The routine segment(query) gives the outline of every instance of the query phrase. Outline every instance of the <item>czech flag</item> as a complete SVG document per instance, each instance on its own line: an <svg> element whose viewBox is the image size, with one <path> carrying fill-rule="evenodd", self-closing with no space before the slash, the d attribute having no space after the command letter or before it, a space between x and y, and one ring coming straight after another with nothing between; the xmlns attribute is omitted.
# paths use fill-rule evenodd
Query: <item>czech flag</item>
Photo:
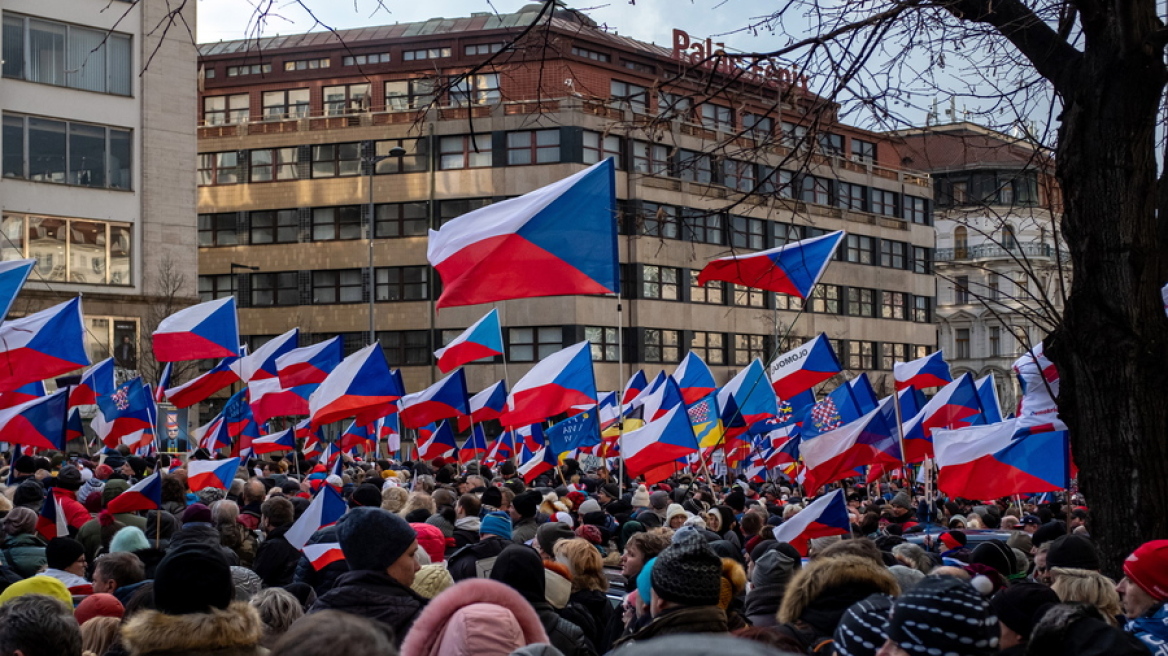
<svg viewBox="0 0 1168 656"><path fill-rule="evenodd" d="M627 405L639 396L648 386L648 381L643 370L639 369L631 376L624 389L624 393L622 399L622 404Z"/></svg>
<svg viewBox="0 0 1168 656"><path fill-rule="evenodd" d="M997 391L995 375L991 372L974 383L977 390L982 410L987 424L997 423L1003 421L1001 413L1001 407Z"/></svg>
<svg viewBox="0 0 1168 656"><path fill-rule="evenodd" d="M36 263L36 259L19 259L0 262L0 321L5 317L33 267Z"/></svg>
<svg viewBox="0 0 1168 656"><path fill-rule="evenodd" d="M932 436L939 468L938 485L940 490L951 497L978 499L998 498L1017 494L1049 492L1067 489L1069 476L1069 457L1067 433L1063 431L1033 434L1015 440L1015 419L997 423L951 430L936 429Z"/></svg>
<svg viewBox="0 0 1168 656"><path fill-rule="evenodd" d="M979 397L970 374L965 373L955 381L947 385L927 402L924 407L911 421L907 421L904 434L905 463L921 462L927 457L932 457L934 453L931 434L936 428L952 429L985 424L984 417L981 411Z"/></svg>
<svg viewBox="0 0 1168 656"><path fill-rule="evenodd" d="M281 386L289 389L302 385L322 383L339 364L343 357L343 345L340 335L315 345L298 348L279 355L276 359L276 367Z"/></svg>
<svg viewBox="0 0 1168 656"><path fill-rule="evenodd" d="M162 481L160 472L155 472L140 481L119 495L108 504L107 509L113 514L151 510L161 508Z"/></svg>
<svg viewBox="0 0 1168 656"><path fill-rule="evenodd" d="M278 377L254 378L248 384L249 402L256 420L264 423L274 417L304 415L309 413L309 398L318 385L312 384L290 389L283 388Z"/></svg>
<svg viewBox="0 0 1168 656"><path fill-rule="evenodd" d="M233 356L221 360L215 367L203 374L181 385L164 390L165 398L178 408L185 408L202 401L232 384L241 380L239 374L239 357Z"/></svg>
<svg viewBox="0 0 1168 656"><path fill-rule="evenodd" d="M703 359L693 351L688 351L682 361L674 371L673 377L681 392L686 404L692 404L705 397L717 388L713 374Z"/></svg>
<svg viewBox="0 0 1168 656"><path fill-rule="evenodd" d="M153 428L153 399L141 377L136 377L119 386L112 394L97 398L98 412L91 424L95 432L109 448L115 448L122 442L121 438L149 428Z"/></svg>
<svg viewBox="0 0 1168 656"><path fill-rule="evenodd" d="M595 405L597 396L591 356L590 342L584 341L550 355L535 365L513 388L507 402L507 409L500 421L507 426L519 426L533 424L570 409L574 405Z"/></svg>
<svg viewBox="0 0 1168 656"><path fill-rule="evenodd" d="M319 571L328 565L337 562L345 560L343 552L338 542L330 542L328 543L320 543L304 546L302 552L315 570Z"/></svg>
<svg viewBox="0 0 1168 656"><path fill-rule="evenodd" d="M152 337L155 358L162 362L232 357L237 355L239 336L234 295L225 298L199 304L172 314L161 322Z"/></svg>
<svg viewBox="0 0 1168 656"><path fill-rule="evenodd" d="M781 542L787 542L796 548L802 556L807 556L810 539L848 534L851 530L850 522L843 490L838 489L819 498L775 529L774 534L775 539Z"/></svg>
<svg viewBox="0 0 1168 656"><path fill-rule="evenodd" d="M229 489L240 462L238 456L221 460L199 461L192 460L187 464L188 482L189 489L196 491L209 488Z"/></svg>
<svg viewBox="0 0 1168 656"><path fill-rule="evenodd" d="M6 393L0 394L0 409L11 407L45 396L46 390L43 381L36 381Z"/></svg>
<svg viewBox="0 0 1168 656"><path fill-rule="evenodd" d="M66 425L66 442L85 437L84 427L80 415L80 409L72 406L69 410Z"/></svg>
<svg viewBox="0 0 1168 656"><path fill-rule="evenodd" d="M801 426L801 436L806 441L811 440L824 433L834 430L859 419L863 414L855 398L854 392L851 386L845 383L835 389L823 399L812 406L805 414Z"/></svg>
<svg viewBox="0 0 1168 656"><path fill-rule="evenodd" d="M417 455L420 460L430 461L440 458L447 458L458 450L458 446L455 440L453 432L448 422L443 421L435 427L427 427L419 430L420 441L417 445Z"/></svg>
<svg viewBox="0 0 1168 656"><path fill-rule="evenodd" d="M1022 396L1018 404L1016 428L1019 435L1067 430L1067 426L1058 416L1057 400L1059 393L1059 375L1056 367L1052 361L1045 357L1043 344L1039 343L1013 363L1013 368L1022 391Z"/></svg>
<svg viewBox="0 0 1168 656"><path fill-rule="evenodd" d="M460 366L484 358L503 354L503 345L498 310L494 308L445 346L434 352L438 367L444 374Z"/></svg>
<svg viewBox="0 0 1168 656"><path fill-rule="evenodd" d="M39 449L50 449L65 451L65 427L67 415L67 388L63 388L50 395L34 399L10 408L0 409L0 442L29 446Z"/></svg>
<svg viewBox="0 0 1168 656"><path fill-rule="evenodd" d="M69 401L69 406L91 405L95 404L98 397L104 395L112 394L116 388L114 359L112 357L101 361L87 369L82 375L79 384L73 387L70 392Z"/></svg>
<svg viewBox="0 0 1168 656"><path fill-rule="evenodd" d="M861 372L858 376L847 383L852 391L852 395L861 413L866 414L877 407L879 400L866 372Z"/></svg>
<svg viewBox="0 0 1168 656"><path fill-rule="evenodd" d="M921 389L944 386L953 381L948 365L944 360L942 351L937 351L925 357L906 363L894 362L894 377L897 391L910 387Z"/></svg>
<svg viewBox="0 0 1168 656"><path fill-rule="evenodd" d="M778 397L784 399L792 398L806 391L840 373L842 368L826 334L820 333L817 337L777 357L768 368L769 379Z"/></svg>
<svg viewBox="0 0 1168 656"><path fill-rule="evenodd" d="M305 546L316 532L334 524L343 516L347 508L345 501L337 491L330 486L325 485L321 487L319 492L298 520L289 528L284 537L292 546L299 550L304 550Z"/></svg>
<svg viewBox="0 0 1168 656"><path fill-rule="evenodd" d="M488 453L483 459L483 461L492 465L496 465L511 457L514 453L513 438L511 431L505 431L492 444Z"/></svg>
<svg viewBox="0 0 1168 656"><path fill-rule="evenodd" d="M402 396L398 402L400 425L405 428L416 428L442 420L469 414L465 374L463 368L458 370L422 391Z"/></svg>
<svg viewBox="0 0 1168 656"><path fill-rule="evenodd" d="M845 235L842 230L829 234L804 240L753 254L715 259L705 266L699 274L697 285L704 285L710 281L718 280L776 292L806 299L831 260L838 245Z"/></svg>
<svg viewBox="0 0 1168 656"><path fill-rule="evenodd" d="M821 486L856 475L856 468L876 464L883 464L897 466L901 464L899 442L892 425L887 422L884 409L880 406L859 419L844 426L800 443L800 451L807 470L805 484L807 491L818 490ZM886 406L891 406L891 397L884 402Z"/></svg>
<svg viewBox="0 0 1168 656"><path fill-rule="evenodd" d="M558 465L558 457L549 446L543 445L533 451L525 449L521 452L517 471L526 484L530 485L541 475L551 470Z"/></svg>
<svg viewBox="0 0 1168 656"><path fill-rule="evenodd" d="M309 398L309 407L313 428L356 416L368 423L389 413L393 401L403 396L403 390L391 373L380 344L375 342L344 359Z"/></svg>
<svg viewBox="0 0 1168 656"><path fill-rule="evenodd" d="M471 434L460 449L458 454L459 462L464 464L483 457L487 454L486 438L484 430L481 425L477 424L472 427Z"/></svg>
<svg viewBox="0 0 1168 656"><path fill-rule="evenodd" d="M80 296L71 300L25 317L0 324L0 392L12 391L26 384L54 377L89 365L85 344Z"/></svg>
<svg viewBox="0 0 1168 656"><path fill-rule="evenodd" d="M479 423L500 417L505 409L508 394L505 381L501 380L470 398L469 403L469 414L459 417L459 431L465 431L474 423Z"/></svg>
<svg viewBox="0 0 1168 656"><path fill-rule="evenodd" d="M51 540L58 537L69 537L67 518L59 498L55 495L49 495L49 498L44 501L37 519L36 530L45 540ZM116 512L111 509L111 513Z"/></svg>
<svg viewBox="0 0 1168 656"><path fill-rule="evenodd" d="M662 418L648 423L636 430L624 434L622 446L627 474L632 478L644 475L646 484L652 484L663 480L674 473L677 460L697 451L698 446L684 405L669 410Z"/></svg>
<svg viewBox="0 0 1168 656"><path fill-rule="evenodd" d="M580 294L617 294L619 283L614 163L607 159L569 177L519 197L490 205L447 222L439 231L429 231L428 260L440 275L444 287L436 307L482 304L507 299Z"/></svg>
<svg viewBox="0 0 1168 656"><path fill-rule="evenodd" d="M778 411L778 401L760 359L756 358L752 363L742 370L728 383L718 391L717 400L721 414L722 422L728 437L734 437L745 432L750 425L776 415Z"/></svg>
<svg viewBox="0 0 1168 656"><path fill-rule="evenodd" d="M167 362L159 378L157 385L153 387L152 395L156 404L161 403L165 400L165 390L171 386L173 373L173 362Z"/></svg>
<svg viewBox="0 0 1168 656"><path fill-rule="evenodd" d="M279 357L297 349L299 341L299 329L295 328L269 340L250 354L240 358L240 375L244 382L278 377L277 361Z"/></svg>
<svg viewBox="0 0 1168 656"><path fill-rule="evenodd" d="M685 405L683 397L675 381L669 376L661 372L651 386L629 405L633 409L640 408L643 421L648 422L661 418L669 410L675 407Z"/></svg>
<svg viewBox="0 0 1168 656"><path fill-rule="evenodd" d="M268 435L261 436L252 440L252 450L255 455L262 455L275 452L288 451L294 451L296 447L293 427L282 431Z"/></svg>

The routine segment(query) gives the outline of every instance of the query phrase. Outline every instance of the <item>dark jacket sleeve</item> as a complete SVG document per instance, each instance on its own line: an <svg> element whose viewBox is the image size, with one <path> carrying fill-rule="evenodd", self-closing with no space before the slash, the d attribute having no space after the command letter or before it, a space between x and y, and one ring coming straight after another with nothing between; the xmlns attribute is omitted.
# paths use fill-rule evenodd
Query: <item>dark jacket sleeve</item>
<svg viewBox="0 0 1168 656"><path fill-rule="evenodd" d="M301 558L300 552L284 538L282 532L279 536L271 537L260 545L255 557L253 568L256 573L262 580L265 587L283 586L292 583L299 562Z"/></svg>

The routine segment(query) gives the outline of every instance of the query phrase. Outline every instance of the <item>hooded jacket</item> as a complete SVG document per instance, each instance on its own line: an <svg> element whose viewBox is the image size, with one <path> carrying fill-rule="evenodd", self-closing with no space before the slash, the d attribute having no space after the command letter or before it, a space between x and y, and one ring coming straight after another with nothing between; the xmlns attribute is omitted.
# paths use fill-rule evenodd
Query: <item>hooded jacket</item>
<svg viewBox="0 0 1168 656"><path fill-rule="evenodd" d="M829 642L845 611L853 604L875 593L899 596L899 587L895 578L888 570L863 557L843 555L813 561L790 581L785 591L778 615L779 631L799 641L807 652L824 642Z"/></svg>
<svg viewBox="0 0 1168 656"><path fill-rule="evenodd" d="M396 646L400 647L409 629L427 604L427 600L383 572L368 570L354 570L339 576L334 587L319 597L308 612L310 614L326 610L335 610L367 618L389 626L394 632Z"/></svg>
<svg viewBox="0 0 1168 656"><path fill-rule="evenodd" d="M233 602L227 609L195 614L169 615L150 609L141 610L130 618L121 629L122 641L130 656L172 655L193 656L264 656L268 651L258 645L264 629L257 611L245 602Z"/></svg>
<svg viewBox="0 0 1168 656"><path fill-rule="evenodd" d="M484 579L471 579L459 583L435 598L417 619L401 648L401 656L473 656L488 652L497 653L504 650L508 653L523 646L548 642L548 637L535 611L516 590L501 582ZM514 623L506 621L513 618Z"/></svg>
<svg viewBox="0 0 1168 656"><path fill-rule="evenodd" d="M456 520L454 524L453 537L455 541L455 548L458 549L478 542L480 537L479 530L481 523L480 518L476 517L464 517Z"/></svg>
<svg viewBox="0 0 1168 656"><path fill-rule="evenodd" d="M15 536L8 536L0 546L0 553L4 563L22 577L27 578L36 575L47 562L45 554L46 542L38 535L34 533L23 533Z"/></svg>
<svg viewBox="0 0 1168 656"><path fill-rule="evenodd" d="M772 627L778 624L776 615L782 602L785 589L796 571L801 566L801 562L775 549L770 549L755 562L751 578L752 589L747 593L743 614L751 625L761 627Z"/></svg>

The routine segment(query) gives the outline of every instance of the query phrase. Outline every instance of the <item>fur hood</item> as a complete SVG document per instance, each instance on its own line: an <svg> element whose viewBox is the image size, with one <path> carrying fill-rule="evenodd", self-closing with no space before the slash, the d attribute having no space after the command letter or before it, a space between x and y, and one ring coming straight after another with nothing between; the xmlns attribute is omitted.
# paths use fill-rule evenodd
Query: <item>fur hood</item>
<svg viewBox="0 0 1168 656"><path fill-rule="evenodd" d="M432 600L414 622L401 647L401 656L429 656L435 654L472 654L481 649L486 642L500 644L512 641L522 641L520 646L548 642L548 637L538 616L530 604L516 591L505 584L488 579L466 579L447 589ZM511 635L510 630L498 618L513 616L522 635ZM488 611L482 604L500 607Z"/></svg>
<svg viewBox="0 0 1168 656"><path fill-rule="evenodd" d="M234 602L225 610L215 609L208 613L177 615L167 615L154 610L143 610L133 616L122 628L122 640L131 656L144 656L150 654L181 654L185 656L206 655L264 655L267 651L259 647L263 626L257 611L245 602Z"/></svg>
<svg viewBox="0 0 1168 656"><path fill-rule="evenodd" d="M857 556L843 555L816 559L798 572L786 587L778 614L779 623L792 623L800 619L806 609L823 596L845 591L858 594L860 590L867 589L860 599L872 593L880 593L899 596L899 587L895 578L891 573L871 560Z"/></svg>

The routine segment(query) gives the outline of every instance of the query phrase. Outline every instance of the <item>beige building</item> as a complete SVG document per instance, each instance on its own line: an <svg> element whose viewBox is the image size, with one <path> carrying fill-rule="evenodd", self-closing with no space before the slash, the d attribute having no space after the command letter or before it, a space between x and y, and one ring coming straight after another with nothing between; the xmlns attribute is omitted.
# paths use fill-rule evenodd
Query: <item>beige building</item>
<svg viewBox="0 0 1168 656"><path fill-rule="evenodd" d="M149 357L149 332L165 312L197 301L195 163L196 49L187 39L154 31L167 12L165 3L88 0L56 2L5 0L0 45L3 61L0 89L2 172L0 179L0 259L37 258L36 265L10 314L26 314L82 294L89 357L94 361L114 355L124 377L138 370L152 383L158 371ZM181 19L193 25L196 3L187 3Z"/></svg>
<svg viewBox="0 0 1168 656"><path fill-rule="evenodd" d="M845 367L890 379L892 363L934 350L931 191L928 175L903 169L896 148L886 137L831 121L831 110L814 122L816 100L795 73L770 63L750 71L690 64L699 40L670 49L613 35L578 12L561 9L516 41L545 5L532 5L514 14L490 15L202 45L199 138L199 290L204 300L239 294L241 329L256 344L298 325L312 342L342 333L348 353L369 342L369 295L373 294L374 328L392 366L402 368L408 389L416 390L436 379L431 352L492 308L488 305L434 310L440 283L426 261L426 230L475 208L531 191L606 157L616 158L623 299L581 296L514 300L498 304L509 356L467 367L472 392L507 376L512 383L540 357L586 338L592 341L599 389L618 389L636 368L671 371L689 349L703 355L721 384L756 356L766 359L784 345L824 332L833 339ZM842 228L850 233L804 312L797 299L716 283L697 287L696 275L710 258L760 250ZM371 193L374 206L372 285L366 219Z"/></svg>

